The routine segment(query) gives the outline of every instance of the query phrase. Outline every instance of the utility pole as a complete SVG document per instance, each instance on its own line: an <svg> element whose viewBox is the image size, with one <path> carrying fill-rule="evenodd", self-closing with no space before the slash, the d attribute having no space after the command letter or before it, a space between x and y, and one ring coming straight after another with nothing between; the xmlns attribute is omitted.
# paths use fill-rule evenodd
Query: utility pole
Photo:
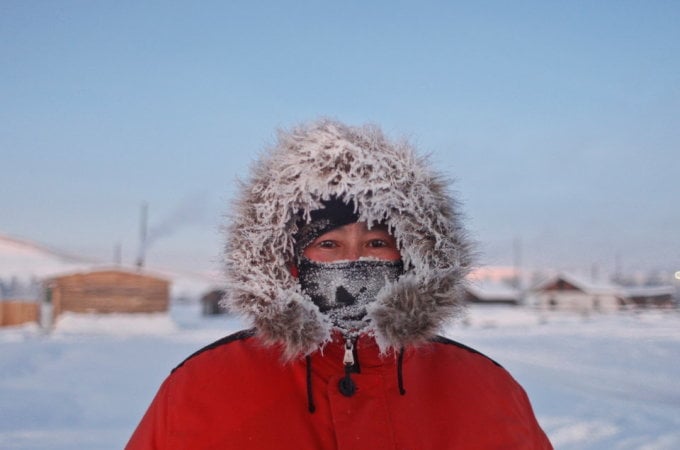
<svg viewBox="0 0 680 450"><path fill-rule="evenodd" d="M516 289L522 290L522 245L520 237L515 237L513 241L513 254L514 278L514 283Z"/></svg>

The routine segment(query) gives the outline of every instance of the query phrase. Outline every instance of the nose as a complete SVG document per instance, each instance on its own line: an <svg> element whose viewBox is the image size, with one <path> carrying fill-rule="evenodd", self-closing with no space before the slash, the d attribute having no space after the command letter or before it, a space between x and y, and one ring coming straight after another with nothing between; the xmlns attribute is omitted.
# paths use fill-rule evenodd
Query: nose
<svg viewBox="0 0 680 450"><path fill-rule="evenodd" d="M355 261L366 255L364 255L362 246L354 244L347 246L343 260L344 259L351 261Z"/></svg>

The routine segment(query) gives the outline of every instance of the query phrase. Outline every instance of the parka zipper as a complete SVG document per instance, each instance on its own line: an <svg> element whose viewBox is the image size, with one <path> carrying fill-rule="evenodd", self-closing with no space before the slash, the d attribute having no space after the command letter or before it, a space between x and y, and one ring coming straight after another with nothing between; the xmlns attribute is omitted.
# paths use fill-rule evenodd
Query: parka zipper
<svg viewBox="0 0 680 450"><path fill-rule="evenodd" d="M350 338L346 338L345 345L345 351L343 360L345 375L339 382L339 391L345 396L350 397L354 395L356 391L356 386L350 375L353 370L355 363L354 352L354 344Z"/></svg>

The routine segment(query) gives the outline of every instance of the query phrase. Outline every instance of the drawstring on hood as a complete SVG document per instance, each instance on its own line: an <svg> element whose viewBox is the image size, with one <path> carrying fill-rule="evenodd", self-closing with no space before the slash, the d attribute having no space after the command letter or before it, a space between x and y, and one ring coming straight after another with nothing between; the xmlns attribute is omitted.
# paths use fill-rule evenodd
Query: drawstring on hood
<svg viewBox="0 0 680 450"><path fill-rule="evenodd" d="M397 374L399 391L401 395L407 394L404 388L403 375L403 366L404 348L401 348L398 354L397 365Z"/></svg>
<svg viewBox="0 0 680 450"><path fill-rule="evenodd" d="M405 270L397 280L386 285L366 310L367 327L362 332L374 337L382 353L424 343L435 336L442 325L457 315L461 307L462 282L471 265L470 247L461 219L458 205L448 192L448 182L431 168L426 159L418 157L408 142L392 142L375 126L351 127L333 120L321 120L279 133L277 143L267 150L253 166L251 178L243 183L232 208L230 221L226 229L225 262L227 285L226 306L249 319L257 329L258 338L269 344L281 344L285 361L311 354L330 341L334 323L301 288L298 280L291 275L290 269L296 262L296 235L330 199L339 198L351 205L357 221L384 225L396 240Z"/></svg>
<svg viewBox="0 0 680 450"><path fill-rule="evenodd" d="M316 409L313 397L312 382L312 372L311 359L311 355L308 355L305 357L306 361L306 380L307 388L308 410L310 413L314 413Z"/></svg>

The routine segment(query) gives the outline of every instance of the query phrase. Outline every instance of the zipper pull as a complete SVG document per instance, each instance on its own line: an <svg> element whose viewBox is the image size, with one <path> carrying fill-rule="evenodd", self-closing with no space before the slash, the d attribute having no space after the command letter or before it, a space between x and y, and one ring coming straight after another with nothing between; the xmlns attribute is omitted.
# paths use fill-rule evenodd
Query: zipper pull
<svg viewBox="0 0 680 450"><path fill-rule="evenodd" d="M348 338L347 337L345 344L345 350L343 362L345 366L353 366L355 362L354 360L353 351L353 345L352 341Z"/></svg>
<svg viewBox="0 0 680 450"><path fill-rule="evenodd" d="M345 342L345 352L343 360L345 376L339 380L338 387L341 394L347 397L350 397L354 395L356 391L356 387L353 380L351 378L352 369L355 363L353 352L353 343L348 337Z"/></svg>

